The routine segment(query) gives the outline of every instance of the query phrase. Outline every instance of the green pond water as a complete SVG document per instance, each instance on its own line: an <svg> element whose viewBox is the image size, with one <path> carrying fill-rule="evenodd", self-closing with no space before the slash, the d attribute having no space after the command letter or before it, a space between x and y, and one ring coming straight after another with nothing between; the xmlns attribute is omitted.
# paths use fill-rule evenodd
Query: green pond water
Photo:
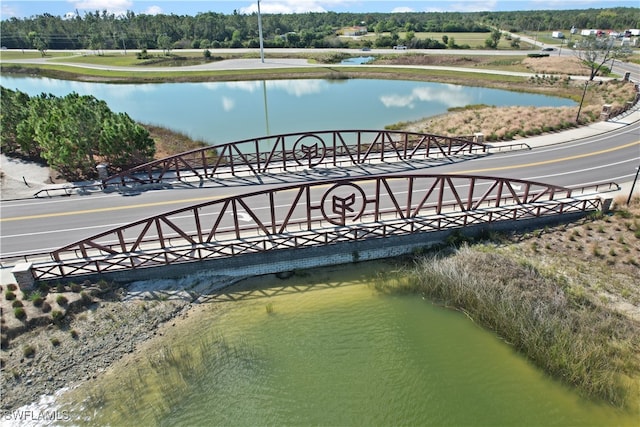
<svg viewBox="0 0 640 427"><path fill-rule="evenodd" d="M117 374L75 390L71 413L84 415L87 424L188 426L207 425L332 425L390 426L395 425L462 425L521 426L634 425L634 416L582 398L577 393L544 375L494 334L479 327L461 313L443 308L415 295L397 296L381 294L372 286L376 268L390 268L382 264L363 264L362 270L324 272L322 277L299 277L281 280L265 278L260 290L228 290L226 295L216 297L166 333L162 343L143 352L140 362L117 368Z"/></svg>

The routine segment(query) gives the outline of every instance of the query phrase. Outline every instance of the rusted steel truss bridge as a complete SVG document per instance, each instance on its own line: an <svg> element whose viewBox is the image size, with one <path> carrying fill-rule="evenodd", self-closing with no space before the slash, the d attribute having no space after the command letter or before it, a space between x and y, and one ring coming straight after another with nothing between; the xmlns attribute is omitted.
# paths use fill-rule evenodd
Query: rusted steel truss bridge
<svg viewBox="0 0 640 427"><path fill-rule="evenodd" d="M127 186L179 181L190 182L239 175L256 175L283 172L293 172L303 169L326 168L426 159L450 159L456 157L485 155L490 148L476 137L452 137L410 132L382 130L332 130L327 131L295 133L267 136L205 147L150 162L129 170L120 172L102 180L104 186ZM517 149L528 148L525 144L511 144L502 149Z"/></svg>
<svg viewBox="0 0 640 427"><path fill-rule="evenodd" d="M299 249L320 246L459 228L472 225L524 220L602 209L603 202L597 193L601 188L575 189L524 180L462 175L404 174L400 175L381 175L297 184L214 200L148 218L98 234L65 246L51 253L50 260L33 264L33 275L39 280L49 280L203 261L269 251Z"/></svg>

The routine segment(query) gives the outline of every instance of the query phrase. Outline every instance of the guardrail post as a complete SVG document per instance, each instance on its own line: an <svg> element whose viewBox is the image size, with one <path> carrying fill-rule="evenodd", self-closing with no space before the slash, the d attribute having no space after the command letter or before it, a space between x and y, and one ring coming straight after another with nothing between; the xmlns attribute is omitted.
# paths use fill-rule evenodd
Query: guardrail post
<svg viewBox="0 0 640 427"><path fill-rule="evenodd" d="M22 291L34 289L35 277L32 268L32 263L17 263L11 271L19 286Z"/></svg>

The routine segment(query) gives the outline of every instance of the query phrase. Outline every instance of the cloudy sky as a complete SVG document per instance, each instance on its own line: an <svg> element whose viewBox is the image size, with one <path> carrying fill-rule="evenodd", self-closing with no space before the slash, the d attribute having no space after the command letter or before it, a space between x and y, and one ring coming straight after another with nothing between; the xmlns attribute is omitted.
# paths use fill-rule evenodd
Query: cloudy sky
<svg viewBox="0 0 640 427"><path fill-rule="evenodd" d="M456 12L473 11L493 11L603 8L621 6L628 7L638 7L640 3L636 0L396 0L392 1L384 0L260 0L261 13L295 13L332 11L337 12L395 12L452 11ZM193 15L203 12L211 12L229 14L236 10L241 13L251 13L257 10L257 0L250 1L240 0L177 1L161 0L67 0L47 1L25 0L1 0L0 19L7 19L12 17L23 18L46 13L57 16L78 13L82 16L87 12L106 10L111 13L119 14L129 10L137 14L162 14Z"/></svg>

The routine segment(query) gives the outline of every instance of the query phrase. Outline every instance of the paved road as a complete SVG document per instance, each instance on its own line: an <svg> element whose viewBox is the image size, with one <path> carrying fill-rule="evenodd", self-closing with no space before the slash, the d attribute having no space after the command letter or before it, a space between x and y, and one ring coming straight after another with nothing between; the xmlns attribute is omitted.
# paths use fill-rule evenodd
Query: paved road
<svg viewBox="0 0 640 427"><path fill-rule="evenodd" d="M80 63L67 60L63 57L49 57L47 58L13 59L3 59L2 63L25 63L36 64L51 63L78 68L101 70L109 70L144 73L155 72L170 72L183 73L209 71L260 69L269 69L286 67L299 68L326 68L328 64L309 63L306 59L288 58L268 58L263 62L259 59L233 59L197 65L178 67L147 67L111 66ZM525 56L532 51L506 50L474 50L438 49L410 50L374 49L365 53L358 49L314 49L314 53L323 52L329 53L342 52L354 55L368 55L375 54L388 55L393 54L398 55L419 53L426 55L468 55L491 56ZM485 69L437 66L416 66L386 65L387 68L418 68L430 70L446 70L473 73L509 75L527 77L535 76L539 73L497 71ZM631 72L633 81L640 81L640 67L617 61L613 71L623 76L627 72ZM220 49L212 51L213 55L220 54L256 54L260 51L256 49ZM268 49L269 56L286 55L293 53L303 53L309 50L301 49ZM550 55L574 56L573 52L568 49L549 52ZM330 64L331 68L342 67L353 67L353 65ZM91 51L77 51L77 55L93 55ZM201 52L201 50L186 49L180 52ZM110 54L123 53L121 51L104 51ZM575 76L574 79L587 79L583 76ZM69 53L69 51L50 51Z"/></svg>
<svg viewBox="0 0 640 427"><path fill-rule="evenodd" d="M279 185L283 182L293 183L301 177L293 175L284 175L259 184L256 178L227 181L224 186L211 183L205 188L187 188L149 191L126 197L118 193L107 194L100 192L87 195L48 199L9 201L2 202L2 233L1 240L3 256L15 255L53 250L66 244L139 219L227 196L257 191L259 185L263 188ZM640 162L640 121L629 125L599 124L617 128L601 135L591 136L560 144L546 145L543 137L529 141L537 146L533 150L490 155L485 157L448 164L433 165L427 162L412 163L409 173L451 173L509 177L570 186L581 186L606 181L622 183L631 181ZM318 179L365 175L367 171L359 167L317 175ZM572 140L587 130L566 132L564 138ZM403 172L401 165L388 165L387 170L391 172ZM547 142L559 140L563 135L559 134L547 137ZM369 169L369 173L381 172L378 168Z"/></svg>
<svg viewBox="0 0 640 427"><path fill-rule="evenodd" d="M120 194L107 194L100 192L63 198L11 201L3 201L0 205L2 210L0 244L3 257L48 251L117 226L126 224L138 219L218 198L257 190L258 180L227 181L224 185L209 185L205 188L150 191L127 197ZM533 180L562 185L589 185L596 182L611 181L622 183L631 181L640 163L640 113L636 112L619 122L598 123L588 127L556 134L529 139L525 141L533 146L533 150L506 154L495 154L482 158L435 166L428 163L416 163L411 170L416 173L458 173L508 177ZM333 177L362 175L362 168L331 172ZM282 181L293 182L297 177L287 176L261 185L279 185ZM401 172L398 165L388 165L388 171ZM239 66L231 61L225 61L227 67ZM273 60L276 67L284 65L278 60ZM368 173L379 173L377 169Z"/></svg>

